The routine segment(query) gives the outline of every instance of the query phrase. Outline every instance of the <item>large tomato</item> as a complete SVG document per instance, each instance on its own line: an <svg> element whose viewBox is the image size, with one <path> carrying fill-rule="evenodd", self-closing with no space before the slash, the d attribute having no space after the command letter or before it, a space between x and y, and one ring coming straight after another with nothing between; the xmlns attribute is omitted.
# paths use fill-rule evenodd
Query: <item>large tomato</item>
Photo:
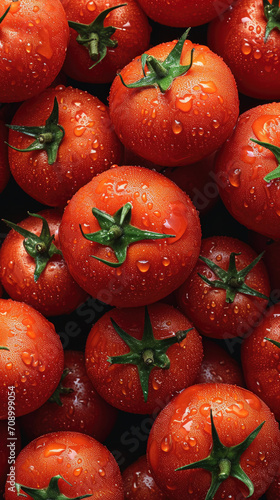
<svg viewBox="0 0 280 500"><path fill-rule="evenodd" d="M123 479L124 486L125 500L168 500L168 498L159 488L156 484L153 478L150 470L148 466L147 461L146 455L140 457L126 468L122 475Z"/></svg>
<svg viewBox="0 0 280 500"><path fill-rule="evenodd" d="M127 65L114 80L110 89L109 102L110 115L117 134L126 147L144 158L156 164L166 166L181 166L196 162L217 150L229 136L233 129L239 113L237 88L232 73L220 57L215 54L206 46L193 44L190 40L185 41L187 31L178 41L167 42L154 47Z"/></svg>
<svg viewBox="0 0 280 500"><path fill-rule="evenodd" d="M91 295L106 303L120 307L128 307L144 305L160 300L181 285L194 266L199 254L201 233L198 215L188 196L171 181L159 173L140 167L123 166L113 168L99 175L75 194L65 209L59 233L62 252L71 273L76 281Z"/></svg>
<svg viewBox="0 0 280 500"><path fill-rule="evenodd" d="M64 62L69 36L69 29L65 12L59 0L12 0L1 0L0 12L1 21L0 28L0 71L1 75L0 88L0 102L12 102L25 100L37 94L50 85L58 74Z"/></svg>

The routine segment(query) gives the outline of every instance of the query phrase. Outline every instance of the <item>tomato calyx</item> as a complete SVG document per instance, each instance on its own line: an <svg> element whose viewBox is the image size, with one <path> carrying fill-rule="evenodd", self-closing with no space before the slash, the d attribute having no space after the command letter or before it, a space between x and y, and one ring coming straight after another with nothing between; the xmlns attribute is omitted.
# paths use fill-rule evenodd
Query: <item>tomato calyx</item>
<svg viewBox="0 0 280 500"><path fill-rule="evenodd" d="M128 5L124 3L106 9L97 16L91 24L84 24L72 21L68 21L70 28L74 29L78 34L76 41L88 49L89 55L92 60L96 61L89 69L94 67L104 59L107 53L107 47L114 48L118 45L118 40L112 40L111 37L118 28L111 26L104 27L104 21L108 14L113 10Z"/></svg>
<svg viewBox="0 0 280 500"><path fill-rule="evenodd" d="M167 349L173 344L181 342L192 328L182 331L178 331L174 336L162 339L155 339L151 322L147 306L145 308L145 314L143 335L140 341L127 333L111 318L112 325L117 333L130 349L129 353L121 355L108 357L108 362L112 364L131 364L136 365L145 402L148 400L148 389L150 373L155 366L162 369L169 369L170 365L170 360L166 353Z"/></svg>
<svg viewBox="0 0 280 500"><path fill-rule="evenodd" d="M55 403L59 406L63 407L63 404L60 397L61 394L69 394L75 391L71 388L68 388L63 386L63 382L69 373L69 369L66 367L63 371L60 381L57 387L54 392L50 397L47 402Z"/></svg>
<svg viewBox="0 0 280 500"><path fill-rule="evenodd" d="M58 484L59 479L61 479L71 486L73 486L60 475L56 475L50 479L49 485L45 488L40 489L27 487L18 483L15 483L16 488L18 496L26 497L28 495L35 500L79 500L88 497L92 496L91 494L87 494L78 496L73 498L70 498L61 493ZM22 489L27 495L20 493Z"/></svg>
<svg viewBox="0 0 280 500"><path fill-rule="evenodd" d="M132 204L128 202L124 205L112 216L106 212L93 207L92 212L96 218L102 230L93 233L85 234L80 224L80 228L82 234L87 240L98 243L102 245L109 246L115 253L118 262L113 262L102 259L93 255L91 256L97 260L106 264L111 267L118 267L124 263L126 259L128 246L132 243L139 241L150 239L153 240L158 239L175 237L175 235L169 235L142 230L130 224L132 209Z"/></svg>
<svg viewBox="0 0 280 500"><path fill-rule="evenodd" d="M264 337L264 339L268 341L277 347L280 348L280 342L274 340L267 337Z"/></svg>
<svg viewBox="0 0 280 500"><path fill-rule="evenodd" d="M42 229L40 235L38 236L30 231L12 222L2 219L7 225L16 231L24 237L23 244L26 251L35 261L34 281L37 282L41 274L44 270L48 262L54 254L62 255L62 251L57 248L53 242L54 238L54 235L51 235L48 223L46 219L41 215L28 212L28 216L40 218L42 221Z"/></svg>
<svg viewBox="0 0 280 500"><path fill-rule="evenodd" d="M269 0L263 0L264 13L266 18L268 22L267 22L264 39L265 44L272 30L276 28L280 31L280 14L279 1L277 0L272 0L272 3L269 2Z"/></svg>
<svg viewBox="0 0 280 500"><path fill-rule="evenodd" d="M249 494L247 498L253 495L254 491L254 485L250 479L240 466L240 460L241 456L250 445L259 433L265 422L264 421L246 437L244 441L234 446L228 447L222 444L219 438L213 419L212 411L210 409L211 429L213 444L210 455L204 459L198 461L175 469L175 471L187 470L201 468L210 472L212 477L211 484L206 496L204 500L212 500L222 482L231 476L239 480L246 485L249 491Z"/></svg>
<svg viewBox="0 0 280 500"><path fill-rule="evenodd" d="M12 4L10 4L4 13L0 18L0 25L1 23L4 19L8 13L10 9Z"/></svg>
<svg viewBox="0 0 280 500"><path fill-rule="evenodd" d="M272 180L280 178L280 148L277 146L270 143L265 142L261 141L251 138L250 140L255 143L267 149L273 153L278 163L278 166L272 171L264 177L265 182L269 182Z"/></svg>
<svg viewBox="0 0 280 500"><path fill-rule="evenodd" d="M55 97L52 111L50 115L43 126L26 126L6 124L7 127L18 132L20 132L37 139L27 148L23 149L17 148L7 143L9 147L20 152L28 152L38 150L43 150L47 151L48 163L51 166L56 160L59 146L65 134L64 128L58 123L59 115L59 111L57 98Z"/></svg>
<svg viewBox="0 0 280 500"><path fill-rule="evenodd" d="M227 272L211 260L200 255L199 258L221 279L217 280L209 280L206 276L199 273L198 274L203 280L206 283L213 288L217 288L226 290L226 302L231 303L233 302L237 293L240 293L257 297L267 300L270 298L245 284L245 278L252 269L261 259L264 253L263 252L253 260L250 264L239 271L237 271L236 266L235 257L241 254L241 252L237 253L233 252L230 254L229 265Z"/></svg>
<svg viewBox="0 0 280 500"><path fill-rule="evenodd" d="M185 41L191 28L188 28L164 61L160 61L153 56L145 53L141 57L142 70L144 77L134 83L128 84L125 83L120 73L117 75L120 77L122 84L128 88L140 88L152 86L158 86L163 93L169 89L174 79L185 74L191 68L193 61L193 55L194 49L191 50L190 65L181 65L180 63L181 55ZM148 73L145 72L145 67L146 63L148 68Z"/></svg>
<svg viewBox="0 0 280 500"><path fill-rule="evenodd" d="M9 352L10 349L8 347L4 346L0 346L0 351L1 349L4 350L8 350Z"/></svg>

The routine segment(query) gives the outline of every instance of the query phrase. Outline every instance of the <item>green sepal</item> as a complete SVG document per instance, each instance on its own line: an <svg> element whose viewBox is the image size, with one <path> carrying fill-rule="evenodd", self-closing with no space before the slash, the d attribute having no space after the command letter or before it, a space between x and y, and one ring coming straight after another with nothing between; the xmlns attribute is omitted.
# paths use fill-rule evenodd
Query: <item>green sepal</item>
<svg viewBox="0 0 280 500"><path fill-rule="evenodd" d="M267 22L264 39L265 44L272 30L276 28L280 31L280 15L279 0L272 0L272 4L267 0L263 0L264 13L266 18L268 22Z"/></svg>
<svg viewBox="0 0 280 500"><path fill-rule="evenodd" d="M267 337L264 337L264 339L268 341L277 347L280 348L280 342L274 340Z"/></svg>
<svg viewBox="0 0 280 500"><path fill-rule="evenodd" d="M61 394L69 394L75 391L71 388L68 388L63 386L63 382L66 377L69 373L69 369L65 368L63 371L60 381L57 387L54 392L47 401L51 403L56 403L57 405L62 407L64 405L63 404L60 397Z"/></svg>
<svg viewBox="0 0 280 500"><path fill-rule="evenodd" d="M128 202L118 210L112 216L105 212L96 208L92 208L92 213L96 218L101 228L102 229L94 233L86 234L83 231L80 224L80 227L82 234L87 240L98 243L102 245L108 246L113 250L118 261L117 263L111 262L100 258L93 255L91 256L99 261L104 263L111 267L118 267L126 261L127 249L130 244L135 242L149 239L151 240L176 237L173 235L169 235L142 230L130 224L131 219L132 205Z"/></svg>
<svg viewBox="0 0 280 500"><path fill-rule="evenodd" d="M17 148L7 143L6 144L13 149L20 152L27 152L39 150L45 150L48 158L48 164L52 165L56 160L59 146L65 134L64 128L58 123L59 115L59 110L57 98L55 97L52 111L44 126L26 126L6 124L7 127L13 130L24 134L36 138L34 142L24 149Z"/></svg>
<svg viewBox="0 0 280 500"><path fill-rule="evenodd" d="M10 9L12 4L10 4L4 13L0 18L0 25L1 23L4 19L8 13Z"/></svg>
<svg viewBox="0 0 280 500"><path fill-rule="evenodd" d="M92 496L91 494L80 495L76 497L70 498L61 493L58 484L59 479L61 479L71 486L73 486L60 475L56 475L50 479L49 485L45 488L40 489L27 487L18 483L15 483L17 494L17 496L21 496L25 497L28 495L35 500L80 500L84 498ZM23 490L27 495L20 493L20 490Z"/></svg>
<svg viewBox="0 0 280 500"><path fill-rule="evenodd" d="M204 500L212 500L222 482L231 476L241 481L248 488L249 492L247 498L253 495L254 491L254 485L250 479L240 466L240 458L256 437L266 421L264 421L245 438L245 440L237 445L229 447L222 444L219 437L215 426L211 408L210 413L211 429L213 444L211 452L209 456L201 460L175 469L175 471L197 469L201 468L210 472L212 477L210 487Z"/></svg>
<svg viewBox="0 0 280 500"><path fill-rule="evenodd" d="M42 228L41 232L39 236L31 232L12 222L2 219L7 225L16 231L24 237L23 244L26 251L34 260L36 264L34 274L34 280L36 283L45 268L48 262L54 254L62 255L62 252L53 244L54 235L50 235L50 231L48 223L46 219L41 215L28 212L28 216L40 218L42 221Z"/></svg>
<svg viewBox="0 0 280 500"><path fill-rule="evenodd" d="M9 351L10 349L8 347L4 346L0 346L0 350L5 350Z"/></svg>
<svg viewBox="0 0 280 500"><path fill-rule="evenodd" d="M94 67L104 59L107 53L107 47L111 48L115 48L118 44L117 40L112 40L111 37L118 28L112 26L104 27L104 21L108 14L113 10L128 5L125 3L105 9L97 16L91 24L84 24L72 21L68 21L69 26L77 32L78 34L76 41L88 49L90 58L96 62L88 69L92 69Z"/></svg>
<svg viewBox="0 0 280 500"><path fill-rule="evenodd" d="M257 297L267 300L270 298L245 284L245 278L252 269L261 259L264 253L263 252L258 256L247 266L239 271L236 268L235 257L242 254L233 252L230 254L229 265L227 272L211 260L202 256L198 257L218 276L219 280L209 280L206 276L199 273L198 274L203 280L206 283L213 288L223 289L226 290L226 302L231 303L233 302L237 293L240 293Z"/></svg>
<svg viewBox="0 0 280 500"><path fill-rule="evenodd" d="M117 356L108 357L108 362L112 364L132 364L137 366L141 386L145 403L148 399L148 389L150 373L155 366L162 369L169 369L170 365L170 360L166 353L167 349L173 344L181 342L192 328L188 329L188 330L176 332L174 336L163 339L155 339L149 315L147 306L145 306L145 312L144 329L142 338L139 340L133 337L126 332L111 318L112 325L117 333L130 349L129 353Z"/></svg>
<svg viewBox="0 0 280 500"><path fill-rule="evenodd" d="M125 83L120 73L117 75L120 77L122 84L128 88L143 88L151 86L158 86L163 93L169 89L174 79L186 73L191 68L193 61L193 55L194 49L191 50L191 57L189 65L181 65L180 61L184 43L189 33L190 29L189 27L184 33L175 46L164 61L160 61L153 56L145 53L141 57L142 70L144 77L134 83L128 84ZM148 72L145 72L145 64L147 64Z"/></svg>
<svg viewBox="0 0 280 500"><path fill-rule="evenodd" d="M250 140L255 143L267 149L273 153L278 163L278 166L271 172L264 177L265 182L270 182L271 180L280 178L280 148L270 143L259 141L255 139L251 138Z"/></svg>

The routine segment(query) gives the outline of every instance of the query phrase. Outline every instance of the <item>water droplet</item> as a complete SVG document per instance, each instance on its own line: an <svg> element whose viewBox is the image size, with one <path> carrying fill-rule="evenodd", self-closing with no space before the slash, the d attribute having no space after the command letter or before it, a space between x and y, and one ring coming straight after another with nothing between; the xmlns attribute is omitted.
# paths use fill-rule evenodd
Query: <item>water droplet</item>
<svg viewBox="0 0 280 500"><path fill-rule="evenodd" d="M255 155L254 150L252 147L248 146L243 146L241 149L241 157L242 161L248 164L252 164L254 163L256 159Z"/></svg>
<svg viewBox="0 0 280 500"><path fill-rule="evenodd" d="M161 382L155 379L152 379L152 386L154 390L158 390L160 388Z"/></svg>
<svg viewBox="0 0 280 500"><path fill-rule="evenodd" d="M66 447L66 445L59 443L52 443L48 445L47 444L44 450L44 456L47 458L51 456L55 456L59 455L65 451Z"/></svg>
<svg viewBox="0 0 280 500"><path fill-rule="evenodd" d="M94 1L93 0L89 0L91 1L87 2L86 6L88 10L92 12L92 11L96 10L96 5Z"/></svg>
<svg viewBox="0 0 280 500"><path fill-rule="evenodd" d="M249 413L244 407L244 403L242 402L235 402L237 403L230 406L231 407L226 408L226 412L228 413L232 413L241 418L246 418L249 414Z"/></svg>
<svg viewBox="0 0 280 500"><path fill-rule="evenodd" d="M82 473L83 469L84 468L79 467L81 468L78 468L73 471L73 475L77 477Z"/></svg>
<svg viewBox="0 0 280 500"><path fill-rule="evenodd" d="M261 58L262 57L262 53L261 53L260 49L256 49L253 54L254 58L257 60Z"/></svg>
<svg viewBox="0 0 280 500"><path fill-rule="evenodd" d="M174 134L177 135L181 133L183 129L182 123L177 120L174 120L173 124L172 125L172 129Z"/></svg>
<svg viewBox="0 0 280 500"><path fill-rule="evenodd" d="M175 106L179 109L184 112L187 112L191 110L193 102L193 96L189 94L187 94L182 98L178 98L176 99Z"/></svg>
<svg viewBox="0 0 280 500"><path fill-rule="evenodd" d="M24 352L21 354L21 358L25 365L29 366L30 364L31 366L32 360L33 358L29 352Z"/></svg>
<svg viewBox="0 0 280 500"><path fill-rule="evenodd" d="M13 364L14 363L10 362L6 364L6 368L7 370L11 370L13 366Z"/></svg>
<svg viewBox="0 0 280 500"><path fill-rule="evenodd" d="M172 446L172 439L171 435L167 435L169 436L164 437L161 442L161 447L162 451L167 452L169 452L171 450Z"/></svg>
<svg viewBox="0 0 280 500"><path fill-rule="evenodd" d="M162 264L166 267L170 265L170 259L167 257L163 257L162 262Z"/></svg>
<svg viewBox="0 0 280 500"><path fill-rule="evenodd" d="M74 129L74 135L78 137L82 136L86 128L83 126L76 126Z"/></svg>
<svg viewBox="0 0 280 500"><path fill-rule="evenodd" d="M147 272L149 270L150 266L150 262L146 260L140 260L136 262L136 264L139 270L143 273Z"/></svg>
<svg viewBox="0 0 280 500"><path fill-rule="evenodd" d="M205 93L212 94L216 92L217 90L217 88L214 82L210 81L206 81L208 82L200 82L200 87L201 85L202 89Z"/></svg>
<svg viewBox="0 0 280 500"><path fill-rule="evenodd" d="M248 42L244 42L242 45L241 50L244 55L249 55L251 53L252 49L251 45Z"/></svg>
<svg viewBox="0 0 280 500"><path fill-rule="evenodd" d="M98 471L99 475L102 477L104 477L106 474L104 469L102 468L101 467Z"/></svg>
<svg viewBox="0 0 280 500"><path fill-rule="evenodd" d="M126 181L121 181L117 182L117 183L115 188L118 193L123 191L127 188L128 182Z"/></svg>
<svg viewBox="0 0 280 500"><path fill-rule="evenodd" d="M168 218L164 220L163 225L163 232L166 234L176 234L175 238L168 238L167 241L168 244L172 244L179 240L184 234L188 226L188 220L186 211L186 207L181 201L176 203L170 204L170 214Z"/></svg>
<svg viewBox="0 0 280 500"><path fill-rule="evenodd" d="M229 180L230 184L234 187L239 187L240 185L240 178L241 170L238 168L234 169L229 172Z"/></svg>
<svg viewBox="0 0 280 500"><path fill-rule="evenodd" d="M40 372L44 372L46 368L44 364L40 364L42 365L39 365L38 369Z"/></svg>
<svg viewBox="0 0 280 500"><path fill-rule="evenodd" d="M215 129L219 128L220 124L218 120L214 119L212 121L213 126Z"/></svg>
<svg viewBox="0 0 280 500"><path fill-rule="evenodd" d="M238 306L236 304L234 307L234 313L237 314L238 314L239 310Z"/></svg>

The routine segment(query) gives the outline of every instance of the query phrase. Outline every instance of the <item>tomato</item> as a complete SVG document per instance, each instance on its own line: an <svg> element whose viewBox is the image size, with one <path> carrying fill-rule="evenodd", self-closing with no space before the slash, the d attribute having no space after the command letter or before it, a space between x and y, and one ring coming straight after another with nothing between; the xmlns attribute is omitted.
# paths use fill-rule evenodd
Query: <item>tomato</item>
<svg viewBox="0 0 280 500"><path fill-rule="evenodd" d="M148 49L151 29L146 16L135 0L127 0L123 2L119 0L95 0L95 2L86 0L64 0L63 4L70 27L70 40L63 69L68 76L82 82L99 83L111 82L118 71L131 61L134 57ZM88 31L85 25L89 26Z"/></svg>
<svg viewBox="0 0 280 500"><path fill-rule="evenodd" d="M222 60L207 47L186 41L187 31L178 42L174 41L160 44L147 51L141 58L137 58L127 65L114 80L110 89L109 100L110 115L117 134L126 147L149 161L162 166L182 166L196 162L216 151L230 135L238 117L238 96L235 82L232 73ZM142 65L146 60L145 77L143 77Z"/></svg>
<svg viewBox="0 0 280 500"><path fill-rule="evenodd" d="M134 462L126 468L122 475L124 484L124 489L125 499L130 500L168 500L168 498L159 488L156 484L153 478L150 470L148 466L147 461L146 455L140 457Z"/></svg>
<svg viewBox="0 0 280 500"><path fill-rule="evenodd" d="M101 398L92 385L86 373L84 356L82 352L74 351L65 351L63 379L51 397L46 403L31 414L21 417L20 424L25 436L30 440L49 432L62 431L76 431L89 435L102 442L106 439L113 427L117 417L117 413L116 409L110 406Z"/></svg>
<svg viewBox="0 0 280 500"><path fill-rule="evenodd" d="M241 386L245 386L242 370L238 361L229 355L225 349L224 349L218 344L211 341L206 338L203 338L203 349L204 355L199 375L194 382L198 384L203 383L224 383Z"/></svg>
<svg viewBox="0 0 280 500"><path fill-rule="evenodd" d="M188 279L176 292L179 307L191 320L199 331L208 337L219 338L229 338L246 335L255 326L262 316L267 305L270 288L267 272L263 263L259 262L260 258L246 243L230 237L214 236L202 240L201 255Z"/></svg>
<svg viewBox="0 0 280 500"><path fill-rule="evenodd" d="M29 150L24 152L9 148L9 161L12 174L16 181L25 192L44 205L64 207L67 202L78 189L89 181L97 174L107 169L113 164L120 161L122 156L122 147L113 130L106 106L97 98L84 91L70 87L60 86L54 89L49 88L31 100L23 103L14 116L9 134L9 145L21 149L31 148L31 144L35 143L34 150ZM30 131L29 127L38 127L33 138L27 135ZM45 124L51 118L53 125ZM40 128L45 125L45 130Z"/></svg>
<svg viewBox="0 0 280 500"><path fill-rule="evenodd" d="M19 452L21 448L21 440L18 423L16 421L13 426L13 420L10 420L10 426L7 420L2 420L0 423L1 440L0 441L0 497L2 498L8 473L11 469L11 457L14 459Z"/></svg>
<svg viewBox="0 0 280 500"><path fill-rule="evenodd" d="M107 448L90 436L76 432L68 432L50 433L40 437L31 442L21 451L16 460L15 466L16 474L16 482L25 487L34 488L39 491L49 485L51 478L55 478L55 498L59 498L59 491L68 498L82 497L87 494L93 498L103 498L107 500L123 500L123 489L122 480L119 468L114 458ZM9 489L9 484L7 480L5 494L6 500L10 500L18 498L15 490ZM28 494L26 498L32 498ZM46 498L52 498L49 494Z"/></svg>
<svg viewBox="0 0 280 500"><path fill-rule="evenodd" d="M192 326L188 319L170 305L158 303L150 305L147 311L143 308L115 309L104 314L94 325L88 337L85 352L87 373L97 391L111 404L122 410L133 413L145 414L154 412L159 405L164 406L173 394L192 384L199 372L203 354L201 340L196 330L192 329L183 337L176 338L176 332L188 331ZM125 331L127 335L121 336L120 329ZM160 344L159 339L164 339ZM134 339L138 340L137 345Z"/></svg>
<svg viewBox="0 0 280 500"><path fill-rule="evenodd" d="M55 332L54 325L32 307L23 303L10 300L0 299L1 328L0 333L1 342L0 359L0 375L2 382L0 386L1 409L0 414L0 419L7 418L8 400L7 393L9 387L13 386L15 394L15 415L19 416L29 413L43 404L51 395L58 384L63 370L63 349L59 337Z"/></svg>
<svg viewBox="0 0 280 500"><path fill-rule="evenodd" d="M240 116L235 130L230 138L223 146L217 156L216 167L216 177L221 197L227 209L236 220L248 228L273 239L280 239L279 215L280 211L280 182L278 178L264 180L277 169L278 162L272 152L266 148L251 141L251 139L280 146L280 139L278 128L280 121L280 103L269 103L251 109Z"/></svg>
<svg viewBox="0 0 280 500"><path fill-rule="evenodd" d="M227 0L224 2L215 2L208 0L203 0L199 2L199 4L193 2L181 0L173 0L171 3L166 0L153 0L153 2L146 0L137 0L149 17L161 24L169 26L178 27L195 26L204 24L209 22L210 20L223 13L234 0Z"/></svg>
<svg viewBox="0 0 280 500"><path fill-rule="evenodd" d="M209 26L208 35L208 44L211 49L222 57L234 74L239 91L251 97L261 99L276 100L280 100L280 94L278 82L280 75L279 51L280 45L280 36L279 29L274 29L265 37L268 20L265 15L264 4L272 5L272 0L265 2L262 0L241 0L237 2L221 16L215 18Z"/></svg>
<svg viewBox="0 0 280 500"><path fill-rule="evenodd" d="M7 0L1 0L0 55L0 72L2 76L0 84L0 102L12 102L25 100L37 94L50 85L59 72L64 62L69 36L69 29L65 12L59 0L18 0L11 2Z"/></svg>
<svg viewBox="0 0 280 500"><path fill-rule="evenodd" d="M242 363L246 384L248 388L258 394L274 413L277 420L280 420L280 368L279 361L280 349L265 338L280 342L280 332L279 334L280 321L279 317L280 311L280 304L276 304L269 310L260 324L243 343L241 351L242 357Z"/></svg>
<svg viewBox="0 0 280 500"><path fill-rule="evenodd" d="M61 248L70 272L74 278L89 294L103 302L120 307L130 307L143 305L160 300L178 287L186 279L198 258L200 245L200 225L197 213L189 198L170 180L158 173L139 167L124 166L113 168L99 175L75 194L64 211L59 233ZM97 236L90 236L97 232Z"/></svg>
<svg viewBox="0 0 280 500"><path fill-rule="evenodd" d="M208 498L218 500L226 498L246 498L250 487L250 499L258 500L271 483L279 469L280 451L280 437L279 428L274 416L266 405L253 392L228 384L199 384L185 389L170 402L161 412L155 421L149 436L147 454L152 474L156 482L171 500L186 498L188 492L193 500L205 499L211 483L211 474L208 469L209 460L205 460L211 453L213 446L217 454L213 459L213 483ZM177 469L201 460L205 462L198 469L194 468L178 471ZM241 445L229 455L225 447L232 447ZM243 471L238 480L234 475L239 470L239 463ZM255 438L248 441L248 437L252 432ZM213 416L213 424L210 419L211 409ZM215 436L213 425L217 433L219 439ZM240 444L245 441L246 446Z"/></svg>
<svg viewBox="0 0 280 500"><path fill-rule="evenodd" d="M0 279L6 291L12 299L25 302L33 307L46 316L62 315L73 311L87 299L87 293L79 287L70 274L62 255L59 246L58 233L62 215L60 211L53 209L48 209L35 214L22 221L17 229L13 223L9 225L13 228L4 240L0 250ZM54 240L49 239L53 236Z"/></svg>
<svg viewBox="0 0 280 500"><path fill-rule="evenodd" d="M8 160L8 154L7 147L4 141L7 141L8 133L7 135L7 130L3 121L1 119L0 122L0 135L1 139L0 144L0 193L3 191L7 184L10 176L10 172Z"/></svg>

